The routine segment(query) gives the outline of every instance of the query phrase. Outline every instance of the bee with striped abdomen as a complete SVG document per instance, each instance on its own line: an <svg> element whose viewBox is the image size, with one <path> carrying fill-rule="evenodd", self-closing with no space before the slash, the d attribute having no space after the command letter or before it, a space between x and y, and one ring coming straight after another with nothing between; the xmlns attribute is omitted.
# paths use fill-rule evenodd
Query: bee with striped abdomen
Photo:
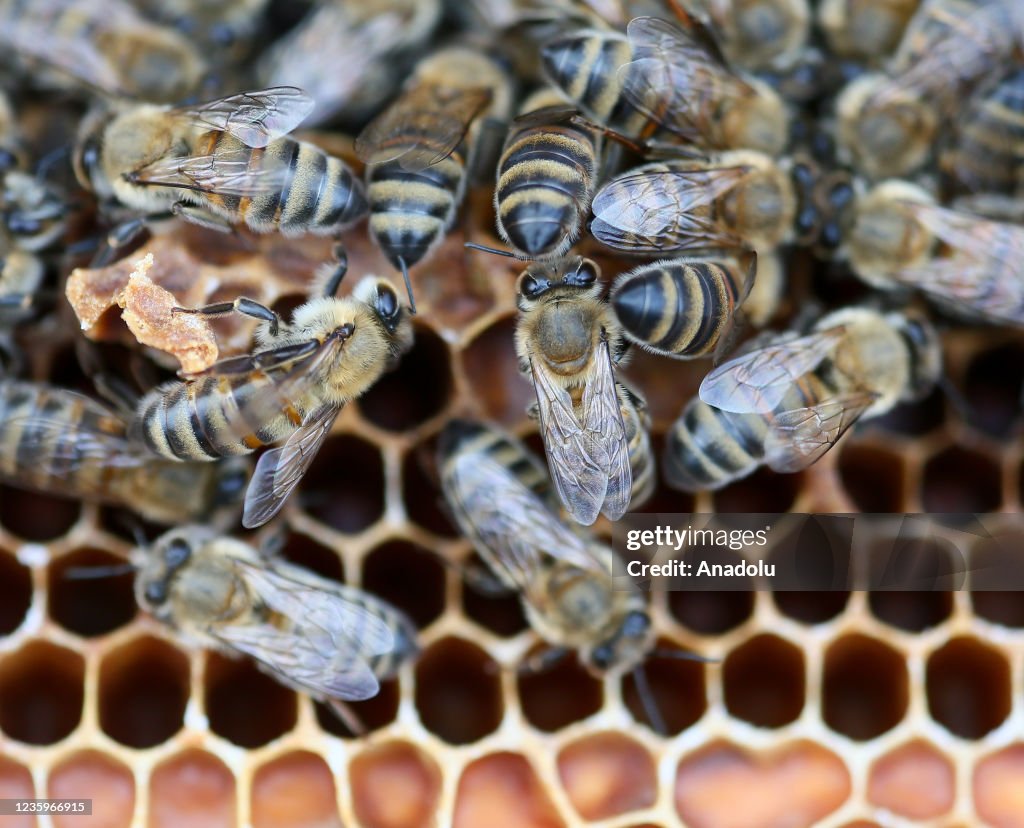
<svg viewBox="0 0 1024 828"><path fill-rule="evenodd" d="M725 55L731 64L752 72L789 67L797 63L804 54L810 34L810 12L808 0L696 0L696 7L703 9Z"/></svg>
<svg viewBox="0 0 1024 828"><path fill-rule="evenodd" d="M215 519L238 505L251 467L247 461L234 458L217 463L175 463L156 458L141 444L127 437L127 425L118 414L96 401L70 391L32 383L8 380L0 381L0 478L10 486L130 508L149 521L171 524L206 518Z"/></svg>
<svg viewBox="0 0 1024 828"><path fill-rule="evenodd" d="M588 212L596 184L602 136L598 129L577 118L578 111L565 103L555 90L542 89L529 97L521 107L521 115L513 121L498 165L495 198L496 223L499 235L523 256L534 259L565 254L578 237Z"/></svg>
<svg viewBox="0 0 1024 828"><path fill-rule="evenodd" d="M434 54L419 63L401 95L363 130L356 142L356 152L367 165L365 176L370 209L369 232L395 269L405 271L427 256L440 242L452 224L464 194L467 170L477 145L482 118L507 118L512 101L508 78L499 65L480 52L466 47L450 47Z"/></svg>
<svg viewBox="0 0 1024 828"><path fill-rule="evenodd" d="M932 389L941 375L942 355L937 333L925 318L904 313L882 313L861 306L836 311L821 319L809 334L785 333L728 361L711 371L702 382L699 396L688 403L667 436L662 462L669 485L687 492L718 489L766 465L777 472L792 473L810 466L828 451L857 420L885 414L900 402L921 398Z"/></svg>
<svg viewBox="0 0 1024 828"><path fill-rule="evenodd" d="M367 592L326 579L283 560L268 559L247 543L218 535L206 527L187 526L169 531L144 550L134 584L137 600L141 607L194 644L232 654L252 657L261 669L285 685L329 704L346 723L352 718L340 702L368 699L378 694L380 682L393 676L418 651L415 626L401 611Z"/></svg>
<svg viewBox="0 0 1024 828"><path fill-rule="evenodd" d="M922 0L821 0L817 12L817 20L832 52L838 56L874 66L879 65L892 56L901 40L908 24L921 5Z"/></svg>
<svg viewBox="0 0 1024 828"><path fill-rule="evenodd" d="M172 460L209 461L225 456L248 454L265 445L285 440L284 445L262 454L246 494L243 524L249 528L261 525L274 516L307 470L344 404L366 392L412 346L412 325L395 289L388 280L367 275L357 284L351 297L336 298L332 295L345 271L343 263L330 283L327 297L315 298L296 308L288 324L271 311L248 298L184 312L212 315L237 311L264 321L257 334L262 350L222 361L202 372L158 387L141 399L132 429L156 455Z"/></svg>
<svg viewBox="0 0 1024 828"><path fill-rule="evenodd" d="M75 154L75 170L80 183L106 204L114 203L147 216L172 211L189 220L218 229L243 224L258 233L277 232L291 236L304 234L331 235L365 215L367 205L361 182L344 162L312 145L286 136L312 108L312 101L297 88L280 87L234 95L206 103L178 108L150 105L127 105L86 118Z"/></svg>
<svg viewBox="0 0 1024 828"><path fill-rule="evenodd" d="M547 76L590 117L610 129L657 149L661 145L708 150L750 148L773 154L783 151L787 139L789 116L784 103L775 91L758 79L739 76L728 67L706 29L693 18L685 28L659 18L639 17L629 22L626 34L600 29L573 30L550 39L541 50Z"/></svg>

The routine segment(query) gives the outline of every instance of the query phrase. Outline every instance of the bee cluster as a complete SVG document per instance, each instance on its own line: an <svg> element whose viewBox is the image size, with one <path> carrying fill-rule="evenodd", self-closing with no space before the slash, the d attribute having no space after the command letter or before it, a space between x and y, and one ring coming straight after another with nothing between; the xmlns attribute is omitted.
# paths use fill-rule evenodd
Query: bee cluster
<svg viewBox="0 0 1024 828"><path fill-rule="evenodd" d="M1022 627L1019 593L647 593L613 586L610 526L628 512L943 511L1019 513L1024 492L1024 209L1024 4L1011 0L327 0L310 3L184 0L0 0L0 602L0 790L7 796L91 797L108 825L616 825L886 825L919 820L1012 827L1020 822Z"/></svg>

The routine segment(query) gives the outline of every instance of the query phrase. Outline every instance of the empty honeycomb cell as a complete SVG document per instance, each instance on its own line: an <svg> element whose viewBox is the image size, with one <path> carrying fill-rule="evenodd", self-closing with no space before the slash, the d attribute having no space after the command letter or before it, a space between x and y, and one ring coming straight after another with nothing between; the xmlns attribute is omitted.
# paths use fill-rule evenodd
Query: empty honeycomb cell
<svg viewBox="0 0 1024 828"><path fill-rule="evenodd" d="M330 769L321 756L305 751L298 751L278 757L261 766L253 775L251 796L252 828L342 828L338 812L336 786Z"/></svg>
<svg viewBox="0 0 1024 828"><path fill-rule="evenodd" d="M150 778L147 828L236 828L236 782L231 770L215 755L196 749L190 749L161 763L154 769Z"/></svg>
<svg viewBox="0 0 1024 828"><path fill-rule="evenodd" d="M514 344L515 316L507 316L493 323L468 344L462 351L462 363L471 387L472 398L481 409L484 416L507 426L515 425L524 419L527 407L537 400L531 382L520 375Z"/></svg>
<svg viewBox="0 0 1024 828"><path fill-rule="evenodd" d="M952 446L929 460L924 467L922 485L922 500L924 508L927 512L986 513L998 510L1001 502L1001 472L997 463L990 457L960 446Z"/></svg>
<svg viewBox="0 0 1024 828"><path fill-rule="evenodd" d="M80 721L84 699L84 660L79 654L44 640L32 640L0 661L0 730L13 739L31 744L44 745L55 743L71 734Z"/></svg>
<svg viewBox="0 0 1024 828"><path fill-rule="evenodd" d="M184 714L190 691L190 668L187 656L164 640L144 636L107 653L101 663L99 681L99 718L101 727L110 737L123 744L137 748L152 747L169 739L183 727Z"/></svg>
<svg viewBox="0 0 1024 828"><path fill-rule="evenodd" d="M411 350L403 356L397 368L381 377L356 403L365 418L379 427L391 431L404 431L412 429L440 413L448 402L453 387L448 346L434 331L424 325L416 324L415 329L415 341Z"/></svg>
<svg viewBox="0 0 1024 828"><path fill-rule="evenodd" d="M1024 577L1018 574L1014 580L1010 580L1005 573L1019 573L1020 550L1024 547L1024 533L1010 529L994 533L993 536L979 539L971 546L969 562L971 571L971 603L976 614L990 621L1004 626L1016 628L1024 627ZM988 576L987 572L1000 573L993 578Z"/></svg>
<svg viewBox="0 0 1024 828"><path fill-rule="evenodd" d="M361 826L368 828L427 828L436 824L435 816L441 792L442 777L440 769L428 755L408 742L389 742L369 747L358 754L349 766L350 785L354 810Z"/></svg>
<svg viewBox="0 0 1024 828"><path fill-rule="evenodd" d="M281 550L281 555L290 562L309 570L325 578L339 582L344 582L344 567L340 556L337 552L322 545L307 535L295 532L291 532L288 536Z"/></svg>
<svg viewBox="0 0 1024 828"><path fill-rule="evenodd" d="M1024 771L1024 743L1018 742L983 758L975 766L971 783L974 802L978 817L987 825L997 828L1021 828L1024 824Z"/></svg>
<svg viewBox="0 0 1024 828"><path fill-rule="evenodd" d="M883 642L860 634L852 634L840 638L829 647L825 657L822 698L822 715L827 725L832 729L852 739L860 741L874 738L889 730L902 720L907 710L909 690L907 670L904 656Z"/></svg>
<svg viewBox="0 0 1024 828"><path fill-rule="evenodd" d="M966 739L979 739L1000 725L1010 713L1012 705L1010 666L1002 652L974 638L960 637L952 639L930 656L927 663L925 681L929 712L934 720L956 735Z"/></svg>
<svg viewBox="0 0 1024 828"><path fill-rule="evenodd" d="M675 591L668 594L668 603L671 613L679 623L698 633L708 635L718 635L735 628L746 622L752 615L756 596L754 592Z"/></svg>
<svg viewBox="0 0 1024 828"><path fill-rule="evenodd" d="M459 638L447 637L437 642L422 653L416 665L415 702L422 723L430 731L451 744L467 744L478 740L497 729L505 713L498 672L501 667L475 644Z"/></svg>
<svg viewBox="0 0 1024 828"><path fill-rule="evenodd" d="M0 525L15 536L28 541L44 542L61 537L77 522L81 511L81 504L68 499L23 491L0 484Z"/></svg>
<svg viewBox="0 0 1024 828"><path fill-rule="evenodd" d="M670 656L666 653L686 653L667 642L659 642L658 651L664 651L666 655L653 654L637 668L643 673L638 677L636 669L623 678L623 700L635 719L657 730L661 729L655 717L660 717L665 733L674 735L697 723L707 708L705 684L705 665L699 661ZM642 692L645 681L650 693Z"/></svg>
<svg viewBox="0 0 1024 828"><path fill-rule="evenodd" d="M27 768L16 762L0 755L0 799L29 799L34 798L34 788L31 774ZM4 817L4 828L35 828L37 823L34 815L24 814L22 815L9 815Z"/></svg>
<svg viewBox="0 0 1024 828"><path fill-rule="evenodd" d="M576 740L563 748L558 757L559 778L573 806L579 814L589 821L601 820L649 807L655 803L657 795L657 778L654 760L643 746L625 735L613 732L592 734Z"/></svg>
<svg viewBox="0 0 1024 828"><path fill-rule="evenodd" d="M471 763L463 772L457 788L452 828L477 828L482 825L491 828L562 828L565 824L554 807L544 787L526 758L515 753L500 753L486 756Z"/></svg>
<svg viewBox="0 0 1024 828"><path fill-rule="evenodd" d="M514 590L498 593L480 591L471 583L471 579L467 576L463 578L462 593L462 601L463 611L467 617L499 636L508 637L515 635L527 628L528 622L524 614L520 597ZM474 567L483 572L490 572L475 552L468 560L466 567Z"/></svg>
<svg viewBox="0 0 1024 828"><path fill-rule="evenodd" d="M1024 628L1024 591L991 591L977 590L971 592L971 600L974 613L979 617L999 625L1014 628Z"/></svg>
<svg viewBox="0 0 1024 828"><path fill-rule="evenodd" d="M873 615L889 625L914 632L919 632L937 626L949 618L953 609L953 601L951 593L938 591L932 592L906 591L874 591L869 594L869 605Z"/></svg>
<svg viewBox="0 0 1024 828"><path fill-rule="evenodd" d="M727 743L712 744L684 758L677 769L674 794L676 809L689 828L808 828L840 807L851 794L850 773L839 757L821 745L802 741L778 749L760 753L753 753Z"/></svg>
<svg viewBox="0 0 1024 828"><path fill-rule="evenodd" d="M377 447L355 436L345 434L327 439L301 483L300 501L305 511L321 522L341 532L354 533L364 530L376 522L384 512L384 473L383 462Z"/></svg>
<svg viewBox="0 0 1024 828"><path fill-rule="evenodd" d="M529 659L520 665L517 678L520 701L524 717L535 727L543 731L552 732L596 713L603 705L603 689L601 683L582 666L574 654L569 654L550 665L534 665ZM531 657L541 659L552 651L539 648L532 652Z"/></svg>
<svg viewBox="0 0 1024 828"><path fill-rule="evenodd" d="M805 702L805 663L801 651L788 641L772 635L760 635L749 640L729 653L722 668L722 676L725 704L730 714L760 727L780 727L798 719Z"/></svg>
<svg viewBox="0 0 1024 828"><path fill-rule="evenodd" d="M883 448L852 443L844 445L840 453L838 466L843 488L860 511L871 513L890 513L903 511L904 459L899 455Z"/></svg>
<svg viewBox="0 0 1024 828"><path fill-rule="evenodd" d="M48 614L58 623L70 631L85 636L102 635L130 622L137 610L133 589L134 577L131 572L101 577L78 577L74 570L85 570L124 565L125 559L97 549L81 549L59 558L48 569Z"/></svg>
<svg viewBox="0 0 1024 828"><path fill-rule="evenodd" d="M436 484L436 471L433 467L436 448L436 440L431 440L417 446L406 454L402 469L402 496L407 515L414 523L435 534L446 537L457 537L459 533L450 519L450 515ZM435 475L433 479L428 473L427 468L434 470Z"/></svg>
<svg viewBox="0 0 1024 828"><path fill-rule="evenodd" d="M1011 343L1004 346L984 351L976 356L969 364L966 371L963 396L968 406L970 425L997 438L1009 437L1020 424L1022 409L1021 402L1024 389L1024 347L1016 343Z"/></svg>
<svg viewBox="0 0 1024 828"><path fill-rule="evenodd" d="M400 687L398 679L391 679L381 683L379 692L371 698L363 701L344 703L350 715L358 721L362 731L367 733L384 727L395 720L400 702ZM316 708L317 719L320 725L325 731L344 738L351 738L360 734L353 733L345 719L336 712L327 703L317 703Z"/></svg>
<svg viewBox="0 0 1024 828"><path fill-rule="evenodd" d="M376 548L364 559L362 571L362 586L406 612L420 628L426 627L443 612L445 603L445 574L444 565L435 553L405 541L391 541Z"/></svg>
<svg viewBox="0 0 1024 828"><path fill-rule="evenodd" d="M951 762L935 746L920 740L916 740L893 750L875 761L869 773L868 798L871 803L902 817L919 820L937 818L950 811L954 803L956 791L955 771Z"/></svg>
<svg viewBox="0 0 1024 828"><path fill-rule="evenodd" d="M835 618L843 612L849 599L849 592L837 591L816 592L800 591L772 591L772 597L775 605L782 614L799 622L812 625L825 623Z"/></svg>
<svg viewBox="0 0 1024 828"><path fill-rule="evenodd" d="M899 405L886 414L872 420L865 425L865 429L888 431L913 437L923 436L939 429L943 426L945 418L945 404L944 393L937 389L923 399L916 402Z"/></svg>
<svg viewBox="0 0 1024 828"><path fill-rule="evenodd" d="M802 487L803 475L799 473L793 474L778 474L763 466L748 477L737 481L712 494L716 511L728 513L780 513L789 511Z"/></svg>
<svg viewBox="0 0 1024 828"><path fill-rule="evenodd" d="M46 797L57 799L92 799L92 815L56 814L51 817L55 828L127 828L131 825L135 802L135 779L130 768L98 751L86 750L72 755L55 766L48 777Z"/></svg>
<svg viewBox="0 0 1024 828"><path fill-rule="evenodd" d="M261 672L251 660L228 658L210 651L207 656L204 680L205 706L210 728L215 733L241 747L254 748L265 744L289 731L296 725L297 705L295 693L270 676Z"/></svg>
<svg viewBox="0 0 1024 828"><path fill-rule="evenodd" d="M14 554L0 548L0 636L5 636L15 631L22 623L31 605L32 597L32 582L30 570L19 562Z"/></svg>

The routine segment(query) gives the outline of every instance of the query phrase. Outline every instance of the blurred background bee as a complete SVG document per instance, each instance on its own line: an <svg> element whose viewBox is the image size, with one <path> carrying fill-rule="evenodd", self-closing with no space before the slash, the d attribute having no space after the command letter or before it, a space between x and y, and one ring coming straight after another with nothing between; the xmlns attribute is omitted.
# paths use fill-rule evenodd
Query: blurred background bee
<svg viewBox="0 0 1024 828"><path fill-rule="evenodd" d="M837 56L870 67L879 67L892 56L903 36L906 27L921 5L921 0L820 0L817 10L817 21L832 52Z"/></svg>
<svg viewBox="0 0 1024 828"><path fill-rule="evenodd" d="M888 290L903 288L919 290L942 306L967 317L1024 328L1024 227L1015 224L991 221L966 213L937 206L927 192L907 182L889 181L877 186L855 202L853 223L847 235L844 250L855 273L872 286Z"/></svg>
<svg viewBox="0 0 1024 828"><path fill-rule="evenodd" d="M197 89L208 67L193 43L175 30L146 20L126 0L1 0L0 5L0 37L8 61L14 60L27 70L40 66L48 71L23 72L37 82L44 78L45 85L92 91L155 102L171 102L183 99Z"/></svg>
<svg viewBox="0 0 1024 828"><path fill-rule="evenodd" d="M218 522L236 512L251 466L247 461L235 458L218 463L175 463L154 458L144 445L127 437L127 425L120 415L96 401L71 391L39 384L0 379L0 480L14 487L130 508L152 522L171 524L206 518Z"/></svg>
<svg viewBox="0 0 1024 828"><path fill-rule="evenodd" d="M468 166L472 167L479 144L482 119L506 119L511 111L511 90L505 70L481 51L456 45L439 51L419 62L399 97L365 128L356 141L356 152L367 165L365 176L370 209L369 232L393 267L404 272L429 255L451 227L464 194Z"/></svg>
<svg viewBox="0 0 1024 828"><path fill-rule="evenodd" d="M822 318L806 336L793 332L773 337L713 369L701 383L699 396L688 403L668 434L662 461L669 485L687 492L718 489L766 465L776 472L789 473L804 469L820 459L856 421L885 414L899 402L921 398L934 387L942 372L942 355L937 332L925 318L910 313L882 313L864 306L838 310Z"/></svg>
<svg viewBox="0 0 1024 828"><path fill-rule="evenodd" d="M548 41L541 49L545 69L552 82L588 116L605 126L643 144L650 150L753 148L774 155L785 149L790 121L784 102L772 88L752 77L742 77L729 69L710 34L693 18L686 29L665 19L642 16L629 21L626 34L600 29L571 30Z"/></svg>
<svg viewBox="0 0 1024 828"><path fill-rule="evenodd" d="M811 12L807 0L692 0L692 10L707 21L729 64L750 72L785 69L794 65L804 56L810 37Z"/></svg>
<svg viewBox="0 0 1024 828"><path fill-rule="evenodd" d="M148 18L173 28L189 41L203 50L203 54L212 65L237 62L246 57L261 29L261 19L269 0L133 0L136 7Z"/></svg>
<svg viewBox="0 0 1024 828"><path fill-rule="evenodd" d="M312 109L312 102L302 91L287 86L236 94L200 105L175 108L150 105L128 105L102 111L84 121L74 158L78 181L105 204L114 204L147 216L171 212L203 226L222 230L241 223L260 233L332 235L366 214L366 201L361 182L344 162L311 145L286 136Z"/></svg>
<svg viewBox="0 0 1024 828"><path fill-rule="evenodd" d="M308 469L345 402L361 395L411 347L413 336L410 320L390 282L368 275L357 284L350 298L333 297L347 266L343 263L328 285L328 295L310 300L297 308L287 324L271 310L245 298L201 308L178 311L211 315L237 311L264 321L257 334L260 350L222 361L203 372L159 386L140 400L131 432L159 456L170 460L207 462L225 456L248 454L263 446L285 440L284 445L262 454L246 493L243 526L257 528L275 515Z"/></svg>
<svg viewBox="0 0 1024 828"><path fill-rule="evenodd" d="M200 526L184 526L164 534L142 553L134 587L139 606L195 645L253 658L261 669L281 683L329 704L347 724L354 719L340 702L369 699L379 693L380 681L389 678L417 652L415 627L399 610L366 592L327 579L282 560L270 559L249 545Z"/></svg>

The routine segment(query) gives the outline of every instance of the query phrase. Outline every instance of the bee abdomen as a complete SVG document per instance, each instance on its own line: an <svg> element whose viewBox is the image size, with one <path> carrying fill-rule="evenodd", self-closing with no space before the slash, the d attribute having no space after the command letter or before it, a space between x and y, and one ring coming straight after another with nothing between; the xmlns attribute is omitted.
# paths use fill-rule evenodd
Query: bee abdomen
<svg viewBox="0 0 1024 828"><path fill-rule="evenodd" d="M696 357L713 351L732 316L741 288L732 269L713 262L658 262L626 274L615 287L611 299L617 317L630 338L656 351L669 355Z"/></svg>
<svg viewBox="0 0 1024 828"><path fill-rule="evenodd" d="M767 424L763 417L752 415L728 415L695 398L688 404L667 435L663 464L666 481L673 487L688 492L718 489L753 472L761 462L764 438L767 432Z"/></svg>
<svg viewBox="0 0 1024 828"><path fill-rule="evenodd" d="M988 94L973 103L961 122L961 136L949 159L953 177L969 192L1013 194L1024 180L1024 69L1010 75Z"/></svg>

